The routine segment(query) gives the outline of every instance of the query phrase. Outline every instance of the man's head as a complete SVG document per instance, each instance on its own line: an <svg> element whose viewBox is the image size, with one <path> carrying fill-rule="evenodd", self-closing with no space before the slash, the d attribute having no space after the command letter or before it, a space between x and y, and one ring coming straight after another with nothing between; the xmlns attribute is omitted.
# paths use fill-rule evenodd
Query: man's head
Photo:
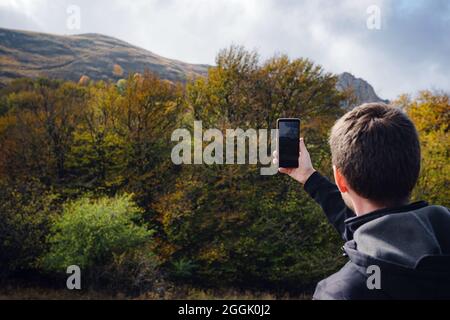
<svg viewBox="0 0 450 320"><path fill-rule="evenodd" d="M391 107L381 103L363 104L349 112L336 122L329 137L336 182L347 205L353 207L355 200L368 201L377 207L386 207L399 205L407 202L411 192L417 181L420 169L420 147L417 132L414 125L404 112L397 108Z"/></svg>

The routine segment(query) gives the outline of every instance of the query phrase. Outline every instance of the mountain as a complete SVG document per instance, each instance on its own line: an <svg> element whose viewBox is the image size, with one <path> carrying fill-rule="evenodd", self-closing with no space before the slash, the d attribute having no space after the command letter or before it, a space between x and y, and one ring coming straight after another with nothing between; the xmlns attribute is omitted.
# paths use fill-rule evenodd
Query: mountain
<svg viewBox="0 0 450 320"><path fill-rule="evenodd" d="M376 93L374 89L368 82L361 78L357 78L353 75L347 72L345 72L341 74L340 73L337 85L337 89L341 91L346 91L350 90L353 94L355 101L349 107L362 104L363 103L376 102L380 102L389 103L389 101L381 99Z"/></svg>
<svg viewBox="0 0 450 320"><path fill-rule="evenodd" d="M174 81L184 81L190 77L203 76L207 74L208 65L202 65L190 64L162 57L151 52L115 38L98 34L88 34L64 36L0 28L0 88L12 79L24 77L45 77L78 81L84 76L94 80L111 80L115 81L125 77L130 73L137 72L142 73L146 70L150 70L163 79ZM355 97L355 103L348 107L367 102L387 102L377 96L372 86L364 80L357 78L349 73L343 73L339 77L337 86L338 90L351 90Z"/></svg>
<svg viewBox="0 0 450 320"><path fill-rule="evenodd" d="M114 38L98 34L89 34L62 36L24 31L19 31L0 28L0 83L6 84L11 79L22 77L40 77L59 78L68 80L77 81L84 75L94 80L116 80L126 77L129 72L142 72L149 70L157 74L162 78L173 81L184 81L191 76L201 76L207 73L208 66L191 64L165 58L143 49Z"/></svg>

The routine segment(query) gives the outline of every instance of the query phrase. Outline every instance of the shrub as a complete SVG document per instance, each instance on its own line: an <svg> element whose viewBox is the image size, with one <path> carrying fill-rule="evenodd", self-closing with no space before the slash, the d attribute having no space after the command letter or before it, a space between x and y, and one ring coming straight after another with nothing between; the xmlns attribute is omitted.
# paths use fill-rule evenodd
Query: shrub
<svg viewBox="0 0 450 320"><path fill-rule="evenodd" d="M121 254L113 254L113 260L109 265L105 267L102 278L102 288L106 288L113 292L124 292L136 294L138 295L156 288L155 286L164 282L159 272L159 261L149 245L144 247L133 249Z"/></svg>
<svg viewBox="0 0 450 320"><path fill-rule="evenodd" d="M171 275L174 279L179 280L188 281L193 275L195 270L198 266L194 264L191 260L184 258L182 258L178 260L175 260L172 264L170 271Z"/></svg>
<svg viewBox="0 0 450 320"><path fill-rule="evenodd" d="M42 259L42 266L49 271L64 272L69 265L77 265L81 268L84 278L88 280L92 286L101 285L110 287L120 285L125 289L133 289L149 282L155 274L157 263L149 248L152 238L152 230L148 230L141 222L142 211L133 202L130 195L125 195L112 198L105 198L93 199L85 197L65 205L61 216L55 220L52 229L52 233L49 238L50 250Z"/></svg>

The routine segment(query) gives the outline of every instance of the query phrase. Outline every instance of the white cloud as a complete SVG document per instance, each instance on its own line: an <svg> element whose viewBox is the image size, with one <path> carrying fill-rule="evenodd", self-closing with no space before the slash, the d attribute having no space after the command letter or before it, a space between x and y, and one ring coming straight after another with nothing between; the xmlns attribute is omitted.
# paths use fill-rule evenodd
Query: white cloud
<svg viewBox="0 0 450 320"><path fill-rule="evenodd" d="M450 41L448 35L450 28L450 3L446 0L302 0L101 0L66 0L56 1L34 0L0 0L0 27L28 28L32 25L41 31L69 34L73 32L66 29L66 7L71 4L79 5L82 11L82 21L80 33L93 32L108 34L168 57L195 63L213 63L218 50L231 44L241 44L250 49L257 49L264 58L277 53L286 53L292 57L308 57L321 64L328 70L335 72L349 71L368 80L383 97L391 99L402 92L414 92L421 89L438 88L450 91L448 76L450 72ZM366 28L367 7L374 4L381 8L382 26L381 31L371 31ZM6 10L16 15L5 15Z"/></svg>
<svg viewBox="0 0 450 320"><path fill-rule="evenodd" d="M44 8L48 0L0 0L0 13L3 12L19 13L25 17L29 22L27 25L31 24L36 26L41 29L45 27L45 24L38 19L35 13L41 8ZM6 18L2 19L6 21Z"/></svg>

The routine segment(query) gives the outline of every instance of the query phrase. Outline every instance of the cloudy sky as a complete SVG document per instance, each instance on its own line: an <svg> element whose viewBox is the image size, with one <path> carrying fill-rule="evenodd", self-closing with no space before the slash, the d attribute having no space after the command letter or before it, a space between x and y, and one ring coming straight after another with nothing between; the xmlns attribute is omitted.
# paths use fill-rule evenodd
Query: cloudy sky
<svg viewBox="0 0 450 320"><path fill-rule="evenodd" d="M446 0L0 0L0 27L30 30L61 34L100 33L116 37L164 56L189 62L213 64L217 51L232 44L241 44L250 49L257 49L264 59L278 53L286 53L292 58L307 57L324 66L327 70L338 73L348 71L369 81L381 97L392 99L401 93L414 93L422 89L432 89L450 91L450 1ZM80 10L80 29L72 29L67 26L71 5L76 5ZM380 25L376 24L379 10Z"/></svg>

